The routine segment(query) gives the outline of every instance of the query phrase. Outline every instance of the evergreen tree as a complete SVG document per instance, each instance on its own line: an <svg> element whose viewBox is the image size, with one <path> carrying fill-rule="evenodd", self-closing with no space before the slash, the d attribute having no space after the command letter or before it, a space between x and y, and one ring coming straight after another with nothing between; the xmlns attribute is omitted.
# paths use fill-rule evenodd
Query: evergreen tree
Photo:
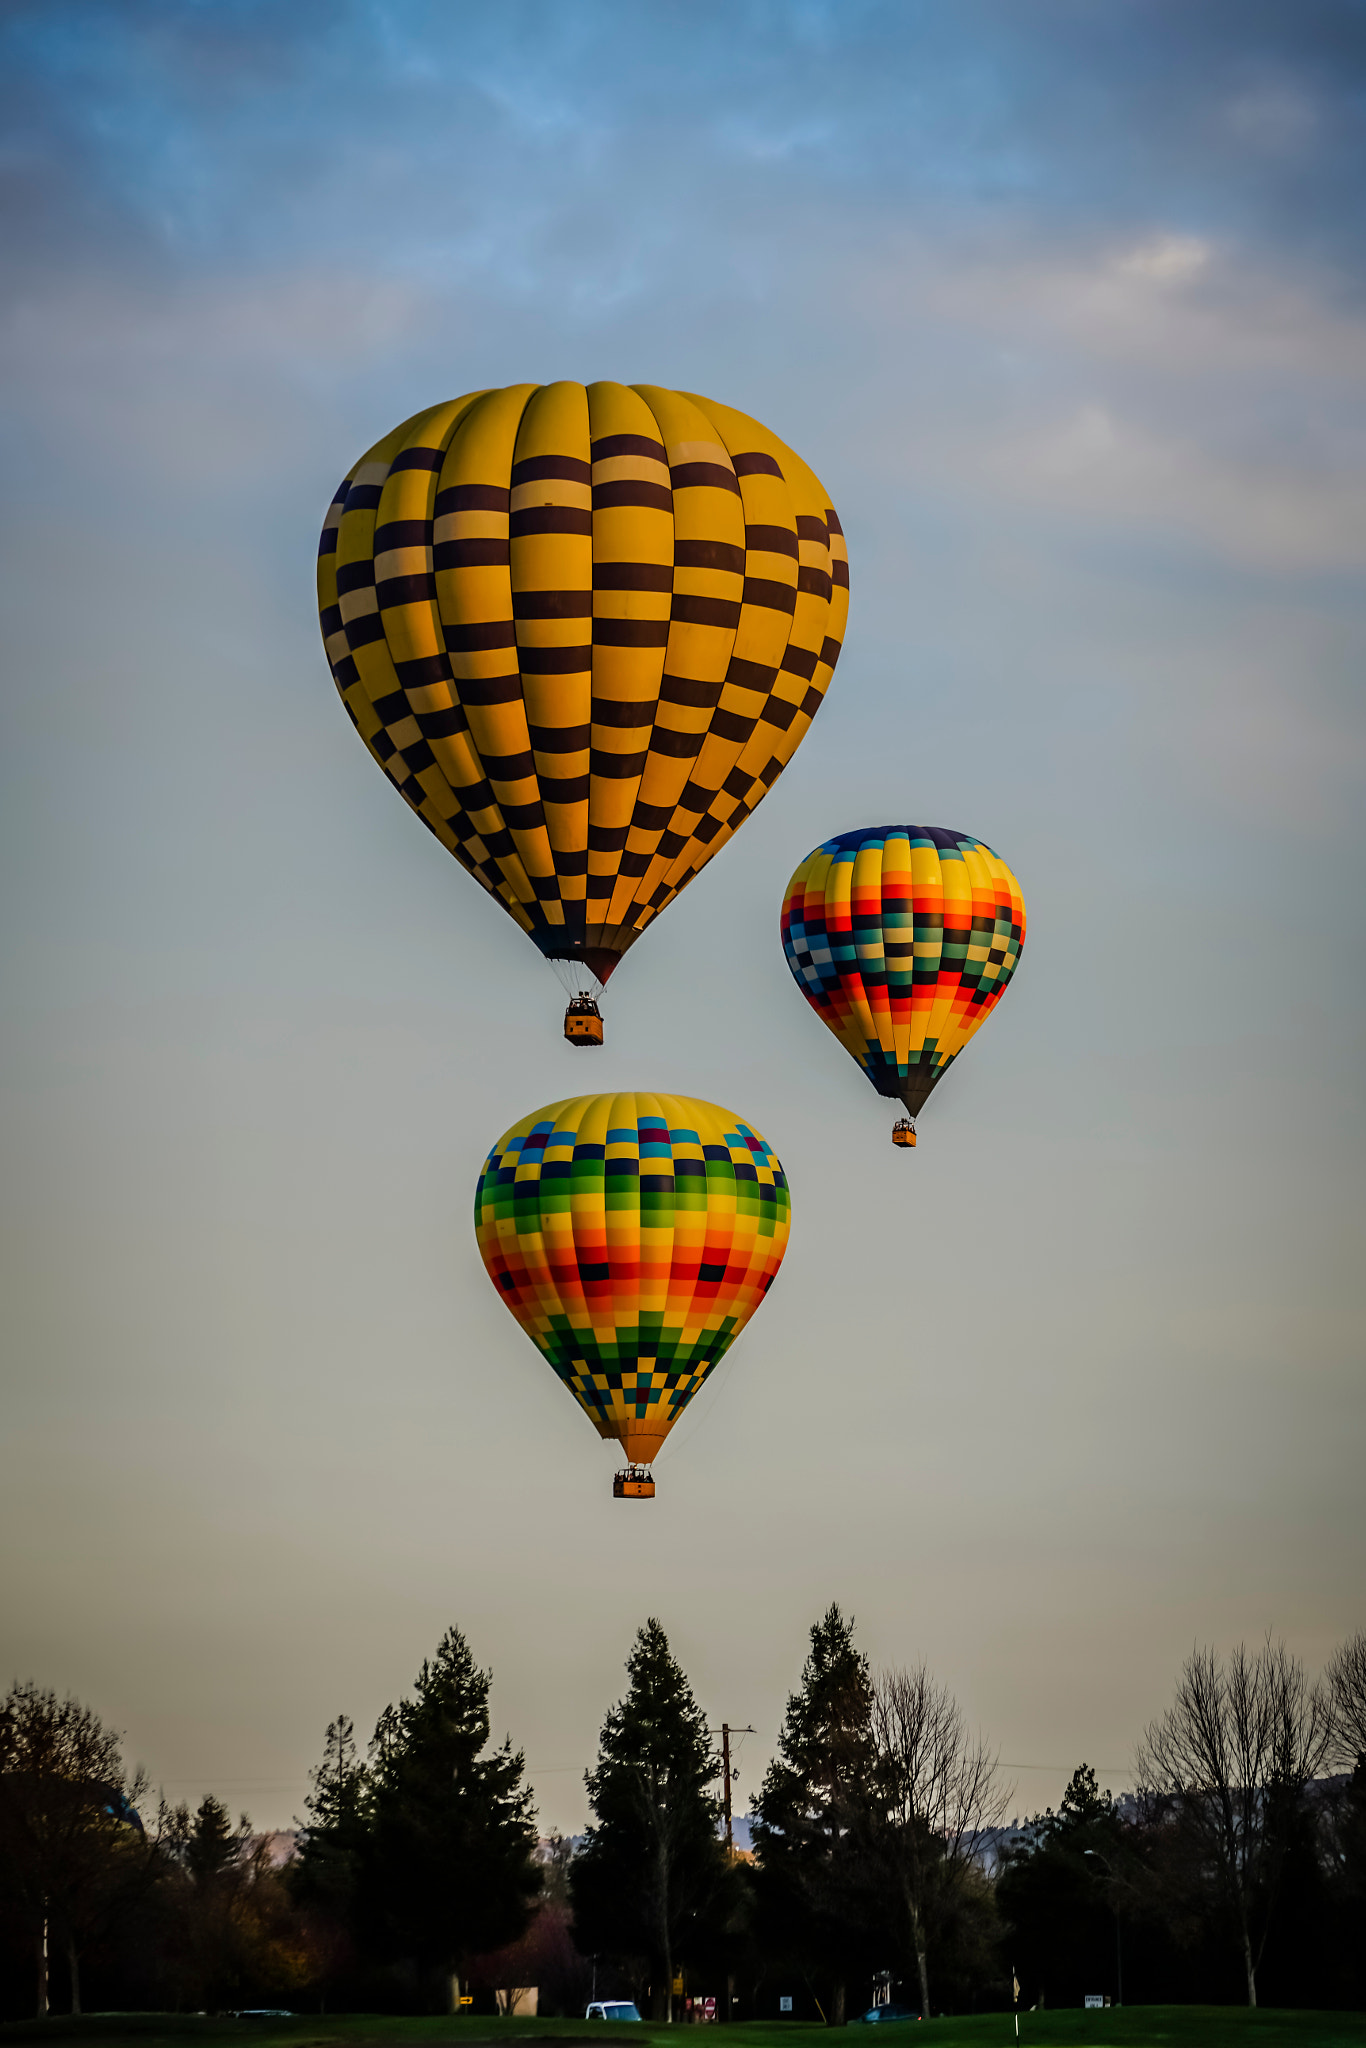
<svg viewBox="0 0 1366 2048"><path fill-rule="evenodd" d="M322 1909L343 1922L350 1916L370 1825L369 1780L365 1766L359 1759L351 1718L342 1713L326 1729L322 1763L310 1772L311 1791L306 1801L307 1820L292 1874L292 1891L301 1904Z"/></svg>
<svg viewBox="0 0 1366 2048"><path fill-rule="evenodd" d="M367 1794L362 1803L338 1743L336 1782L327 1798L357 1799L356 1818L368 1817L369 1826L359 1831L361 1916L381 1953L457 1971L472 1954L497 1950L524 1933L540 1883L531 1792L523 1785L524 1757L506 1741L488 1754L490 1673L478 1669L464 1636L452 1627L419 1673L413 1697L381 1715L370 1754Z"/></svg>
<svg viewBox="0 0 1366 2048"><path fill-rule="evenodd" d="M880 1910L859 1845L866 1836L875 1762L870 1722L872 1690L866 1657L854 1647L852 1619L846 1620L836 1603L814 1627L799 1693L790 1696L776 1754L753 1803L755 1844L759 1860L759 1899L768 1940L797 1959L811 1959L829 1984L828 2024L843 2025L847 1980L854 1971L871 1965L870 1938L877 1940Z"/></svg>
<svg viewBox="0 0 1366 2048"><path fill-rule="evenodd" d="M597 1766L585 1779L596 1821L570 1871L578 1947L583 1951L643 1956L649 1964L654 2018L671 2018L674 1971L712 1935L730 1906L731 1874L717 1830L721 1802L706 1789L719 1777L719 1765L701 1710L657 1620L652 1618L639 1631L626 1665L630 1682L625 1698L609 1712L603 1725Z"/></svg>
<svg viewBox="0 0 1366 2048"><path fill-rule="evenodd" d="M233 1829L229 1811L225 1804L210 1794L203 1798L189 1826L185 1844L184 1863L193 1882L204 1890L221 1881L236 1865L241 1855L247 1823L244 1815L241 1835Z"/></svg>
<svg viewBox="0 0 1366 2048"><path fill-rule="evenodd" d="M1052 1808L1028 1821L1021 1839L1004 1854L996 1888L999 1906L1009 1925L1011 1958L1021 1977L1026 2004L1045 1996L1049 2003L1073 2003L1089 1991L1109 1989L1120 1998L1119 1965L1114 1914L1132 1911L1138 1895L1134 1881L1138 1874L1125 1843L1125 1832L1108 1791L1101 1790L1093 1768L1084 1763L1074 1769L1056 1813Z"/></svg>

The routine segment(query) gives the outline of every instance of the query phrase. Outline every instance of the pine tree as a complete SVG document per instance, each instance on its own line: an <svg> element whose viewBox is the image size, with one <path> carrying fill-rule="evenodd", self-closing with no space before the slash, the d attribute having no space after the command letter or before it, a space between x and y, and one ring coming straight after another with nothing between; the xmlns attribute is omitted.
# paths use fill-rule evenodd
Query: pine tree
<svg viewBox="0 0 1366 2048"><path fill-rule="evenodd" d="M327 1725L322 1762L310 1773L311 1791L306 1801L307 1823L301 1833L299 1849L291 1875L291 1892L301 1904L319 1908L344 1924L350 1919L370 1824L368 1772L358 1755L351 1718L343 1714Z"/></svg>
<svg viewBox="0 0 1366 2048"><path fill-rule="evenodd" d="M577 1939L581 1951L645 1957L649 1965L654 2017L671 2018L674 1971L712 1932L729 1905L730 1872L716 1831L721 1802L707 1790L720 1773L703 1714L657 1620L651 1618L639 1631L627 1663L630 1684L623 1700L609 1711L602 1729L597 1767L585 1777L596 1822L570 1869Z"/></svg>
<svg viewBox="0 0 1366 2048"><path fill-rule="evenodd" d="M470 1955L498 1949L522 1935L540 1884L531 1793L523 1784L524 1758L508 1741L488 1754L490 1673L479 1670L463 1634L452 1627L419 1673L413 1697L382 1713L371 1748L366 1802L369 1823L360 1838L360 1900L369 1933L382 1953L457 1971Z"/></svg>
<svg viewBox="0 0 1366 2048"><path fill-rule="evenodd" d="M870 1894L867 1867L859 1849L872 1792L874 1757L870 1723L872 1693L867 1658L853 1646L853 1625L834 1604L811 1630L811 1648L802 1673L801 1690L789 1698L778 1747L753 1806L761 1910L771 1940L794 1956L813 1961L830 1984L829 2024L843 2025L847 1979L868 1962L867 1943L878 1922L877 1902Z"/></svg>
<svg viewBox="0 0 1366 2048"><path fill-rule="evenodd" d="M233 1829L229 1810L223 1802L209 1794L204 1797L195 1813L187 1835L184 1857L185 1866L195 1884L201 1888L211 1887L225 1876L237 1863L241 1855L246 1825L244 1816L242 1835Z"/></svg>

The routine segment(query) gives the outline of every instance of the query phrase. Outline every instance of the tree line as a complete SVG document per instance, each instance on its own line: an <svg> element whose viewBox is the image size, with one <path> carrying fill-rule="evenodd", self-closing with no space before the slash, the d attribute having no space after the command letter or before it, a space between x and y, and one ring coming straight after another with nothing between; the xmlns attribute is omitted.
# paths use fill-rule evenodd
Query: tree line
<svg viewBox="0 0 1366 2048"><path fill-rule="evenodd" d="M1193 1653L1134 1754L1134 1790L1114 1797L1080 1764L1057 1810L1006 1826L1012 1796L993 1751L926 1666L873 1670L849 1619L834 1605L817 1622L751 1814L752 1851L732 1852L721 1835L720 1759L704 1713L657 1619L639 1629L586 1782L593 1821L581 1838L539 1837L523 1753L491 1738L488 1673L452 1627L402 1700L384 1710L363 1753L345 1714L328 1725L294 1854L278 1868L265 1841L210 1795L195 1810L158 1800L89 1707L16 1682L0 1706L0 1994L7 2012L80 2005L90 1979L103 2007L221 2010L266 2003L334 2009L508 2009L533 1985L543 2012L580 2013L591 1997L628 1996L658 2020L684 2017L693 1994L711 1994L721 2019L793 2012L838 2026L876 2000L930 2015L1010 2004L1071 2004L1094 1992L1132 2003L1181 2001L1363 2006L1366 1996L1366 1632L1343 1644L1316 1683L1279 1643Z"/></svg>

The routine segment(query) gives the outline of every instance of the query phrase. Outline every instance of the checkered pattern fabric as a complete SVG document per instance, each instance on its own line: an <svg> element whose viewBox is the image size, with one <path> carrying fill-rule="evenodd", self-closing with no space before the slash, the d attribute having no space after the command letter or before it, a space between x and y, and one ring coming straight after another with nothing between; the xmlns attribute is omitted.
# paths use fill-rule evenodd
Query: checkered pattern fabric
<svg viewBox="0 0 1366 2048"><path fill-rule="evenodd" d="M320 539L318 606L335 683L363 740L412 808L551 959L584 960L603 982L634 939L726 842L772 786L808 728L834 671L848 608L847 556L839 522L813 472L759 423L708 399L649 386L553 384L474 392L409 419L368 452L337 491Z"/></svg>
<svg viewBox="0 0 1366 2048"><path fill-rule="evenodd" d="M1014 973L1024 941L1026 918L1020 886L999 856L977 839L938 827L872 827L828 839L802 862L788 884L782 914L782 940L790 972L818 1015L856 1060L881 1095L900 1099L914 1117L944 1072L994 1008Z"/></svg>
<svg viewBox="0 0 1366 2048"><path fill-rule="evenodd" d="M648 1463L683 1410L763 1299L781 1264L789 1233L790 1201L782 1167L764 1138L731 1112L692 1098L632 1093L587 1096L553 1104L520 1121L497 1142L484 1165L475 1199L475 1229L484 1264L505 1303L604 1437L620 1440L630 1461Z"/></svg>

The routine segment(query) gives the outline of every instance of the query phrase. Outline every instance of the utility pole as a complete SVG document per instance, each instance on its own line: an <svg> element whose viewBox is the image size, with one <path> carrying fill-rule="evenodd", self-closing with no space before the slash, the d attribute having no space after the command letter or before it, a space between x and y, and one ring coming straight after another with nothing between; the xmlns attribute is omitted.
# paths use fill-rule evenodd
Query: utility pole
<svg viewBox="0 0 1366 2048"><path fill-rule="evenodd" d="M732 1797L733 1770L731 1760L730 1740L732 1733L743 1735L758 1732L751 1726L732 1729L730 1724L723 1722L720 1731L722 1746L724 1839L728 1858L734 1857ZM729 2024L733 2018L734 1994L734 1973L728 1969L725 1990L725 2020ZM718 1731L708 1730L713 1735Z"/></svg>
<svg viewBox="0 0 1366 2048"><path fill-rule="evenodd" d="M731 1725L723 1722L720 1731L722 1742L724 1838L728 1854L734 1854L732 1804L732 1774L730 1739L732 1733L743 1735L758 1732L751 1726L732 1729Z"/></svg>

